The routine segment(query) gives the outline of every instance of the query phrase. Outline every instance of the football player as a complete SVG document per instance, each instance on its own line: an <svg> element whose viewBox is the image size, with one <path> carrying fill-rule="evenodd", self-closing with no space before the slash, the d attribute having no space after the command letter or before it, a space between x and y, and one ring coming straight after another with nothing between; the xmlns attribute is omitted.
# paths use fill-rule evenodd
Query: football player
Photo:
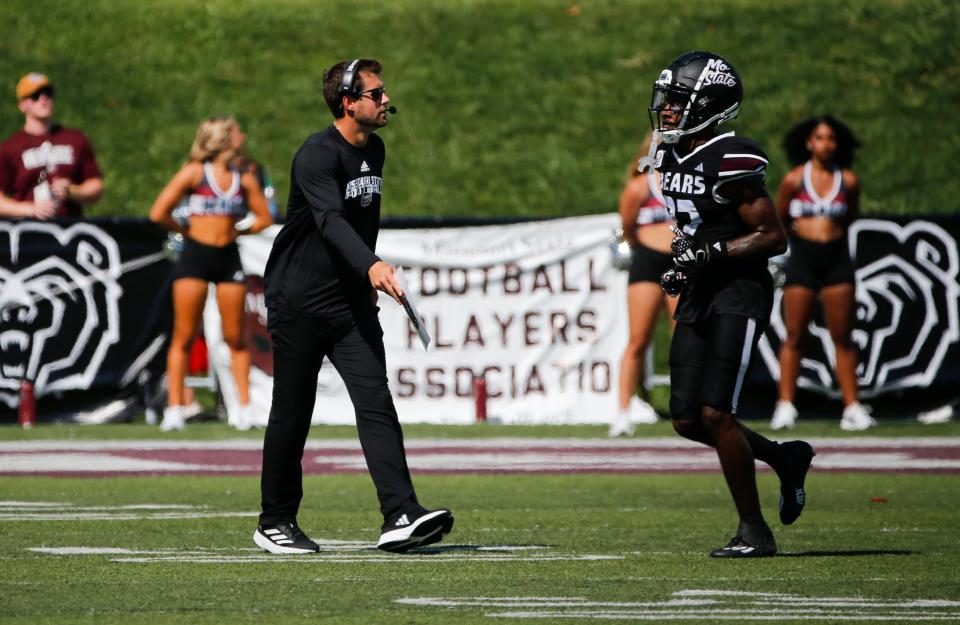
<svg viewBox="0 0 960 625"><path fill-rule="evenodd" d="M660 172L663 198L677 223L672 249L675 266L663 274L660 285L670 294L680 296L669 360L671 371L671 413L675 430L682 436L715 448L740 519L737 533L728 544L709 553L713 557L764 557L776 554L775 539L762 514L756 484L754 457L770 465L781 479L780 517L783 524L794 523L805 503L804 480L814 453L808 442L794 441L780 444L755 433L736 419L738 400L750 362L771 313L773 288L766 260L785 251L786 238L774 206L764 187L767 157L755 141L718 130L718 126L737 117L744 92L739 74L727 60L712 52L694 51L680 56L662 71L654 85L649 117L658 141L648 161Z"/></svg>

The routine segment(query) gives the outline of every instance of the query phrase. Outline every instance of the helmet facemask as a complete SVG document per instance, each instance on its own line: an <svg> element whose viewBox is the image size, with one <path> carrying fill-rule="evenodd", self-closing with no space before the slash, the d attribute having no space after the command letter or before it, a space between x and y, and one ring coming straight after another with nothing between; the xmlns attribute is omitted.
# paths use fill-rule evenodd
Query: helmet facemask
<svg viewBox="0 0 960 625"><path fill-rule="evenodd" d="M690 116L691 105L696 94L691 90L678 85L672 85L667 82L658 81L654 84L651 102L648 112L652 128L659 136L661 143L675 143L685 134L684 129ZM668 108L676 115L681 116L675 128L665 130L662 114Z"/></svg>
<svg viewBox="0 0 960 625"><path fill-rule="evenodd" d="M696 134L714 125L734 119L738 115L741 96L739 81L732 68L721 59L705 53L691 53L679 59L662 72L658 80L654 85L649 114L652 128L664 143L676 143L683 136ZM662 113L668 106L679 118L675 128L664 128ZM685 60L692 57L703 64L705 58L710 61L705 64L691 67ZM719 111L718 105L725 100L728 105ZM727 86L718 92L718 82ZM730 92L727 87L734 87L740 93ZM689 72L695 67L694 74Z"/></svg>

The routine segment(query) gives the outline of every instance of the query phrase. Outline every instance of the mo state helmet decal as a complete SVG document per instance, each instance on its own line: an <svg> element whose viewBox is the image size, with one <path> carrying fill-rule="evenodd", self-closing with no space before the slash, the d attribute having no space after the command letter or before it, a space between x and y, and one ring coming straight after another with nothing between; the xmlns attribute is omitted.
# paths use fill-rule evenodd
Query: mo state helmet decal
<svg viewBox="0 0 960 625"><path fill-rule="evenodd" d="M122 291L118 281L122 270L118 245L114 239L96 226L83 223L67 226L51 223L22 222L18 223L0 223L0 401L11 407L17 404L19 387L23 378L34 381L38 395L55 391L85 389L91 385L110 347L119 340L119 301ZM49 250L49 254L30 264L21 259L20 249L32 247Z"/></svg>
<svg viewBox="0 0 960 625"><path fill-rule="evenodd" d="M707 51L692 51L680 56L664 69L654 84L649 112L652 129L660 133L661 140L666 143L676 143L681 137L698 133L714 125L737 118L743 97L743 88L741 78L732 64L721 56ZM680 115L680 120L676 128L665 130L661 116L665 108L674 108Z"/></svg>

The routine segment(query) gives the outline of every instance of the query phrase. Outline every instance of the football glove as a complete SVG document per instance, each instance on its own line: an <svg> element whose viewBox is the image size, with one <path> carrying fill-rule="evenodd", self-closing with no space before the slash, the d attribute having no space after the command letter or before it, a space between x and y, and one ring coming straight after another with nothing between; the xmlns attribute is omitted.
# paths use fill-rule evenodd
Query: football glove
<svg viewBox="0 0 960 625"><path fill-rule="evenodd" d="M680 267L673 267L665 271L660 278L660 283L661 287L666 294L672 297L678 296L682 291L688 282L688 275L684 273Z"/></svg>
<svg viewBox="0 0 960 625"><path fill-rule="evenodd" d="M710 263L712 259L726 254L726 243L721 241L699 244L695 242L693 238L688 236L681 230L674 227L675 236L671 244L672 256L675 263L683 267L703 267Z"/></svg>

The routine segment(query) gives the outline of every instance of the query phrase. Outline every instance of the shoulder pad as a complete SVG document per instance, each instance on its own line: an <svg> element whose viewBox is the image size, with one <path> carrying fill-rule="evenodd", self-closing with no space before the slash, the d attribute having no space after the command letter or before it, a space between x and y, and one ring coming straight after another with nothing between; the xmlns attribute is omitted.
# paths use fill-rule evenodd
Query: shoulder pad
<svg viewBox="0 0 960 625"><path fill-rule="evenodd" d="M723 152L718 171L718 176L722 181L737 180L762 182L765 178L766 169L768 164L767 156L757 143L749 139L740 137L732 137L720 146Z"/></svg>

